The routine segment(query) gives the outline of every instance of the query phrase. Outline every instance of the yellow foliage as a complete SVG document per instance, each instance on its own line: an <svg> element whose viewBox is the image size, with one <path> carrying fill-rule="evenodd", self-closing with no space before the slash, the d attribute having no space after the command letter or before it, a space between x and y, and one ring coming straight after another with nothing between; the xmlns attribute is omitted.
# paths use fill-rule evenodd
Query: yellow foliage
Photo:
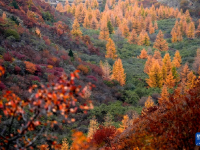
<svg viewBox="0 0 200 150"><path fill-rule="evenodd" d="M154 106L154 103L151 96L149 96L145 103L145 107L148 108Z"/></svg>
<svg viewBox="0 0 200 150"><path fill-rule="evenodd" d="M62 141L62 143L61 150L69 150L69 145L66 138L65 137Z"/></svg>

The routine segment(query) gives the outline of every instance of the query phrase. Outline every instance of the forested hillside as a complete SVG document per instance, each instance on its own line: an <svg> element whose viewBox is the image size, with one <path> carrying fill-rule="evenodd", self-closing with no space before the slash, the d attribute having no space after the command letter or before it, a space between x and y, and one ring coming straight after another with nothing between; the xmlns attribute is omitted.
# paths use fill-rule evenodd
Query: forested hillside
<svg viewBox="0 0 200 150"><path fill-rule="evenodd" d="M192 7L183 9L166 6L154 0L129 0L121 1L110 0L102 1L100 7L97 0L87 0L83 2L79 0L75 0L72 4L68 2L57 4L56 8L42 0L0 0L0 7L0 126L0 149L37 149L88 150L103 149L107 150L144 149L195 149L195 133L200 132L200 128L198 124L200 120L200 114L199 110L200 102L199 90L200 86L199 78L200 72L200 14L195 14Z"/></svg>

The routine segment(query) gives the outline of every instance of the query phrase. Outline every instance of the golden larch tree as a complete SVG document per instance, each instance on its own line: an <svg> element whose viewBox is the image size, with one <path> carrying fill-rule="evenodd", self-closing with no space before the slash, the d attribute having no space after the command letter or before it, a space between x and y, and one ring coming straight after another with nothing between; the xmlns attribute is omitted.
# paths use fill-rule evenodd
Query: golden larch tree
<svg viewBox="0 0 200 150"><path fill-rule="evenodd" d="M194 88L197 80L196 78L197 78L193 73L191 70L187 76L187 80L186 85L188 89Z"/></svg>
<svg viewBox="0 0 200 150"><path fill-rule="evenodd" d="M99 38L99 39L108 40L109 38L109 31L107 26L107 22L103 22L101 25L100 33Z"/></svg>
<svg viewBox="0 0 200 150"><path fill-rule="evenodd" d="M148 56L147 51L144 49L142 49L141 53L138 58L142 59L146 59Z"/></svg>
<svg viewBox="0 0 200 150"><path fill-rule="evenodd" d="M163 81L165 81L167 77L167 68L165 64L163 63L161 70L163 79Z"/></svg>
<svg viewBox="0 0 200 150"><path fill-rule="evenodd" d="M95 30L99 28L97 19L95 18L97 17L93 17L91 21L90 28Z"/></svg>
<svg viewBox="0 0 200 150"><path fill-rule="evenodd" d="M171 89L172 88L176 85L175 84L176 80L174 78L172 74L172 71L170 71L169 75L167 75L165 82L164 82L167 87Z"/></svg>
<svg viewBox="0 0 200 150"><path fill-rule="evenodd" d="M130 34L129 39L128 37L128 42L131 44L137 44L138 42L137 34L134 28Z"/></svg>
<svg viewBox="0 0 200 150"><path fill-rule="evenodd" d="M163 80L161 68L158 62L159 61L154 61L148 74L149 75L149 79L146 79L147 84L151 87L157 87L161 88L163 83Z"/></svg>
<svg viewBox="0 0 200 150"><path fill-rule="evenodd" d="M103 63L104 62L100 61L100 67L101 68L103 73L102 77L105 79L110 80L111 78L111 71L112 73L111 67L108 62L107 60Z"/></svg>
<svg viewBox="0 0 200 150"><path fill-rule="evenodd" d="M108 58L112 58L113 59L117 58L117 57L116 51L115 44L111 38L109 38L107 43L106 46L106 53L105 57Z"/></svg>
<svg viewBox="0 0 200 150"><path fill-rule="evenodd" d="M150 22L149 27L149 34L151 34L155 33L155 30L153 26L152 22Z"/></svg>
<svg viewBox="0 0 200 150"><path fill-rule="evenodd" d="M172 35L171 42L174 43L178 41L177 36L177 31L176 33L175 28L173 28L171 32L171 37Z"/></svg>
<svg viewBox="0 0 200 150"><path fill-rule="evenodd" d="M119 57L115 62L113 66L113 72L112 77L113 79L118 81L119 82L121 86L125 85L126 79L126 73L125 75L124 70L121 59Z"/></svg>
<svg viewBox="0 0 200 150"><path fill-rule="evenodd" d="M92 138L94 134L98 128L99 125L95 117L93 117L90 121L88 132L88 133L87 137L91 139L92 139Z"/></svg>
<svg viewBox="0 0 200 150"><path fill-rule="evenodd" d="M190 72L190 70L187 63L183 66L181 73L180 72L181 77L181 81L184 83L188 82L187 81L187 77Z"/></svg>
<svg viewBox="0 0 200 150"><path fill-rule="evenodd" d="M144 45L149 46L150 44L150 39L147 32L144 30L143 29L138 38L138 45Z"/></svg>
<svg viewBox="0 0 200 150"><path fill-rule="evenodd" d="M161 51L167 51L168 49L168 44L166 40L165 41L164 36L161 30L159 30L159 32L154 43L153 49L154 48L155 48Z"/></svg>
<svg viewBox="0 0 200 150"><path fill-rule="evenodd" d="M187 28L187 37L192 39L195 38L195 27L194 22L190 22Z"/></svg>
<svg viewBox="0 0 200 150"><path fill-rule="evenodd" d="M158 28L158 26L157 21L154 21L154 29L157 30Z"/></svg>
<svg viewBox="0 0 200 150"><path fill-rule="evenodd" d="M152 56L148 56L146 63L145 62L144 72L148 74L150 71L152 65L155 60Z"/></svg>
<svg viewBox="0 0 200 150"><path fill-rule="evenodd" d="M83 27L87 29L90 28L90 22L87 14L84 19Z"/></svg>
<svg viewBox="0 0 200 150"><path fill-rule="evenodd" d="M82 36L82 33L80 29L80 26L77 19L75 19L74 21L74 25L73 23L71 34L75 37L80 36Z"/></svg>
<svg viewBox="0 0 200 150"><path fill-rule="evenodd" d="M166 53L162 61L164 63L162 64L166 66L167 74L168 76L170 72L172 68L172 66L171 59L169 53Z"/></svg>
<svg viewBox="0 0 200 150"><path fill-rule="evenodd" d="M62 141L62 143L61 150L69 150L69 146L68 142L66 138L65 137Z"/></svg>
<svg viewBox="0 0 200 150"><path fill-rule="evenodd" d="M165 85L162 87L161 96L158 101L159 105L162 105L163 103L164 102L169 101L169 94L168 89L166 85Z"/></svg>
<svg viewBox="0 0 200 150"><path fill-rule="evenodd" d="M64 12L64 9L62 3L59 2L56 7L56 10L60 12Z"/></svg>
<svg viewBox="0 0 200 150"><path fill-rule="evenodd" d="M153 106L154 106L154 101L153 101L151 96L148 96L147 100L145 102L145 108L149 108Z"/></svg>
<svg viewBox="0 0 200 150"><path fill-rule="evenodd" d="M175 54L173 58L172 64L177 68L179 68L181 65L182 60L180 54L178 50L175 52Z"/></svg>

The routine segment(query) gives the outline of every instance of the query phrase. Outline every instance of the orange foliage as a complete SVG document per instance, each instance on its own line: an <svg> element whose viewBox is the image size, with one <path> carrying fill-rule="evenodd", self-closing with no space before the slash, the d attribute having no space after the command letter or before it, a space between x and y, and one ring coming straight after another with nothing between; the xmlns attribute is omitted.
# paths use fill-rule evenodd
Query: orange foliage
<svg viewBox="0 0 200 150"><path fill-rule="evenodd" d="M32 63L27 61L24 61L25 65L26 65L26 69L29 73L34 74L37 69L35 64Z"/></svg>
<svg viewBox="0 0 200 150"><path fill-rule="evenodd" d="M147 52L144 48L141 52L141 53L139 57L141 59L146 59L148 56Z"/></svg>
<svg viewBox="0 0 200 150"><path fill-rule="evenodd" d="M121 84L119 85L123 86L125 85L126 77L126 73L125 75L124 71L121 59L118 58L115 62L113 66L113 70L112 79L116 80Z"/></svg>
<svg viewBox="0 0 200 150"><path fill-rule="evenodd" d="M99 39L108 40L109 38L109 32L106 22L103 22L101 25L100 34L99 35Z"/></svg>
<svg viewBox="0 0 200 150"><path fill-rule="evenodd" d="M85 75L89 73L89 71L88 67L85 66L81 64L77 66L77 69L83 72L84 75L85 73Z"/></svg>
<svg viewBox="0 0 200 150"><path fill-rule="evenodd" d="M106 57L107 58L111 58L113 59L117 58L116 50L115 45L115 44L111 38L109 38L107 43L106 46L106 51L107 49L106 54L105 58Z"/></svg>
<svg viewBox="0 0 200 150"><path fill-rule="evenodd" d="M131 44L137 44L138 42L138 40L137 35L135 30L134 28L130 34L129 39L128 37L128 42Z"/></svg>
<svg viewBox="0 0 200 150"><path fill-rule="evenodd" d="M153 47L161 51L167 51L168 49L168 43L167 43L165 39L164 41L164 36L161 30L159 30L159 32L154 43L154 46Z"/></svg>

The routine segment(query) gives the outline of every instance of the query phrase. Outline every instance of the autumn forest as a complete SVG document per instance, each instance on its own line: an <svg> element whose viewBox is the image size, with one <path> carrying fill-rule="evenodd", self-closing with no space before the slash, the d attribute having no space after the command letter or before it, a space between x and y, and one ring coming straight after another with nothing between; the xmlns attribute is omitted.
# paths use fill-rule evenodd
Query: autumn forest
<svg viewBox="0 0 200 150"><path fill-rule="evenodd" d="M171 7L156 0L91 0L57 1L56 6L44 0L0 0L0 150L27 150L31 149L52 150L142 150L148 149L153 150L182 150L199 149L195 144L195 134L200 131L200 48L200 2L193 0L180 0L180 7Z"/></svg>

